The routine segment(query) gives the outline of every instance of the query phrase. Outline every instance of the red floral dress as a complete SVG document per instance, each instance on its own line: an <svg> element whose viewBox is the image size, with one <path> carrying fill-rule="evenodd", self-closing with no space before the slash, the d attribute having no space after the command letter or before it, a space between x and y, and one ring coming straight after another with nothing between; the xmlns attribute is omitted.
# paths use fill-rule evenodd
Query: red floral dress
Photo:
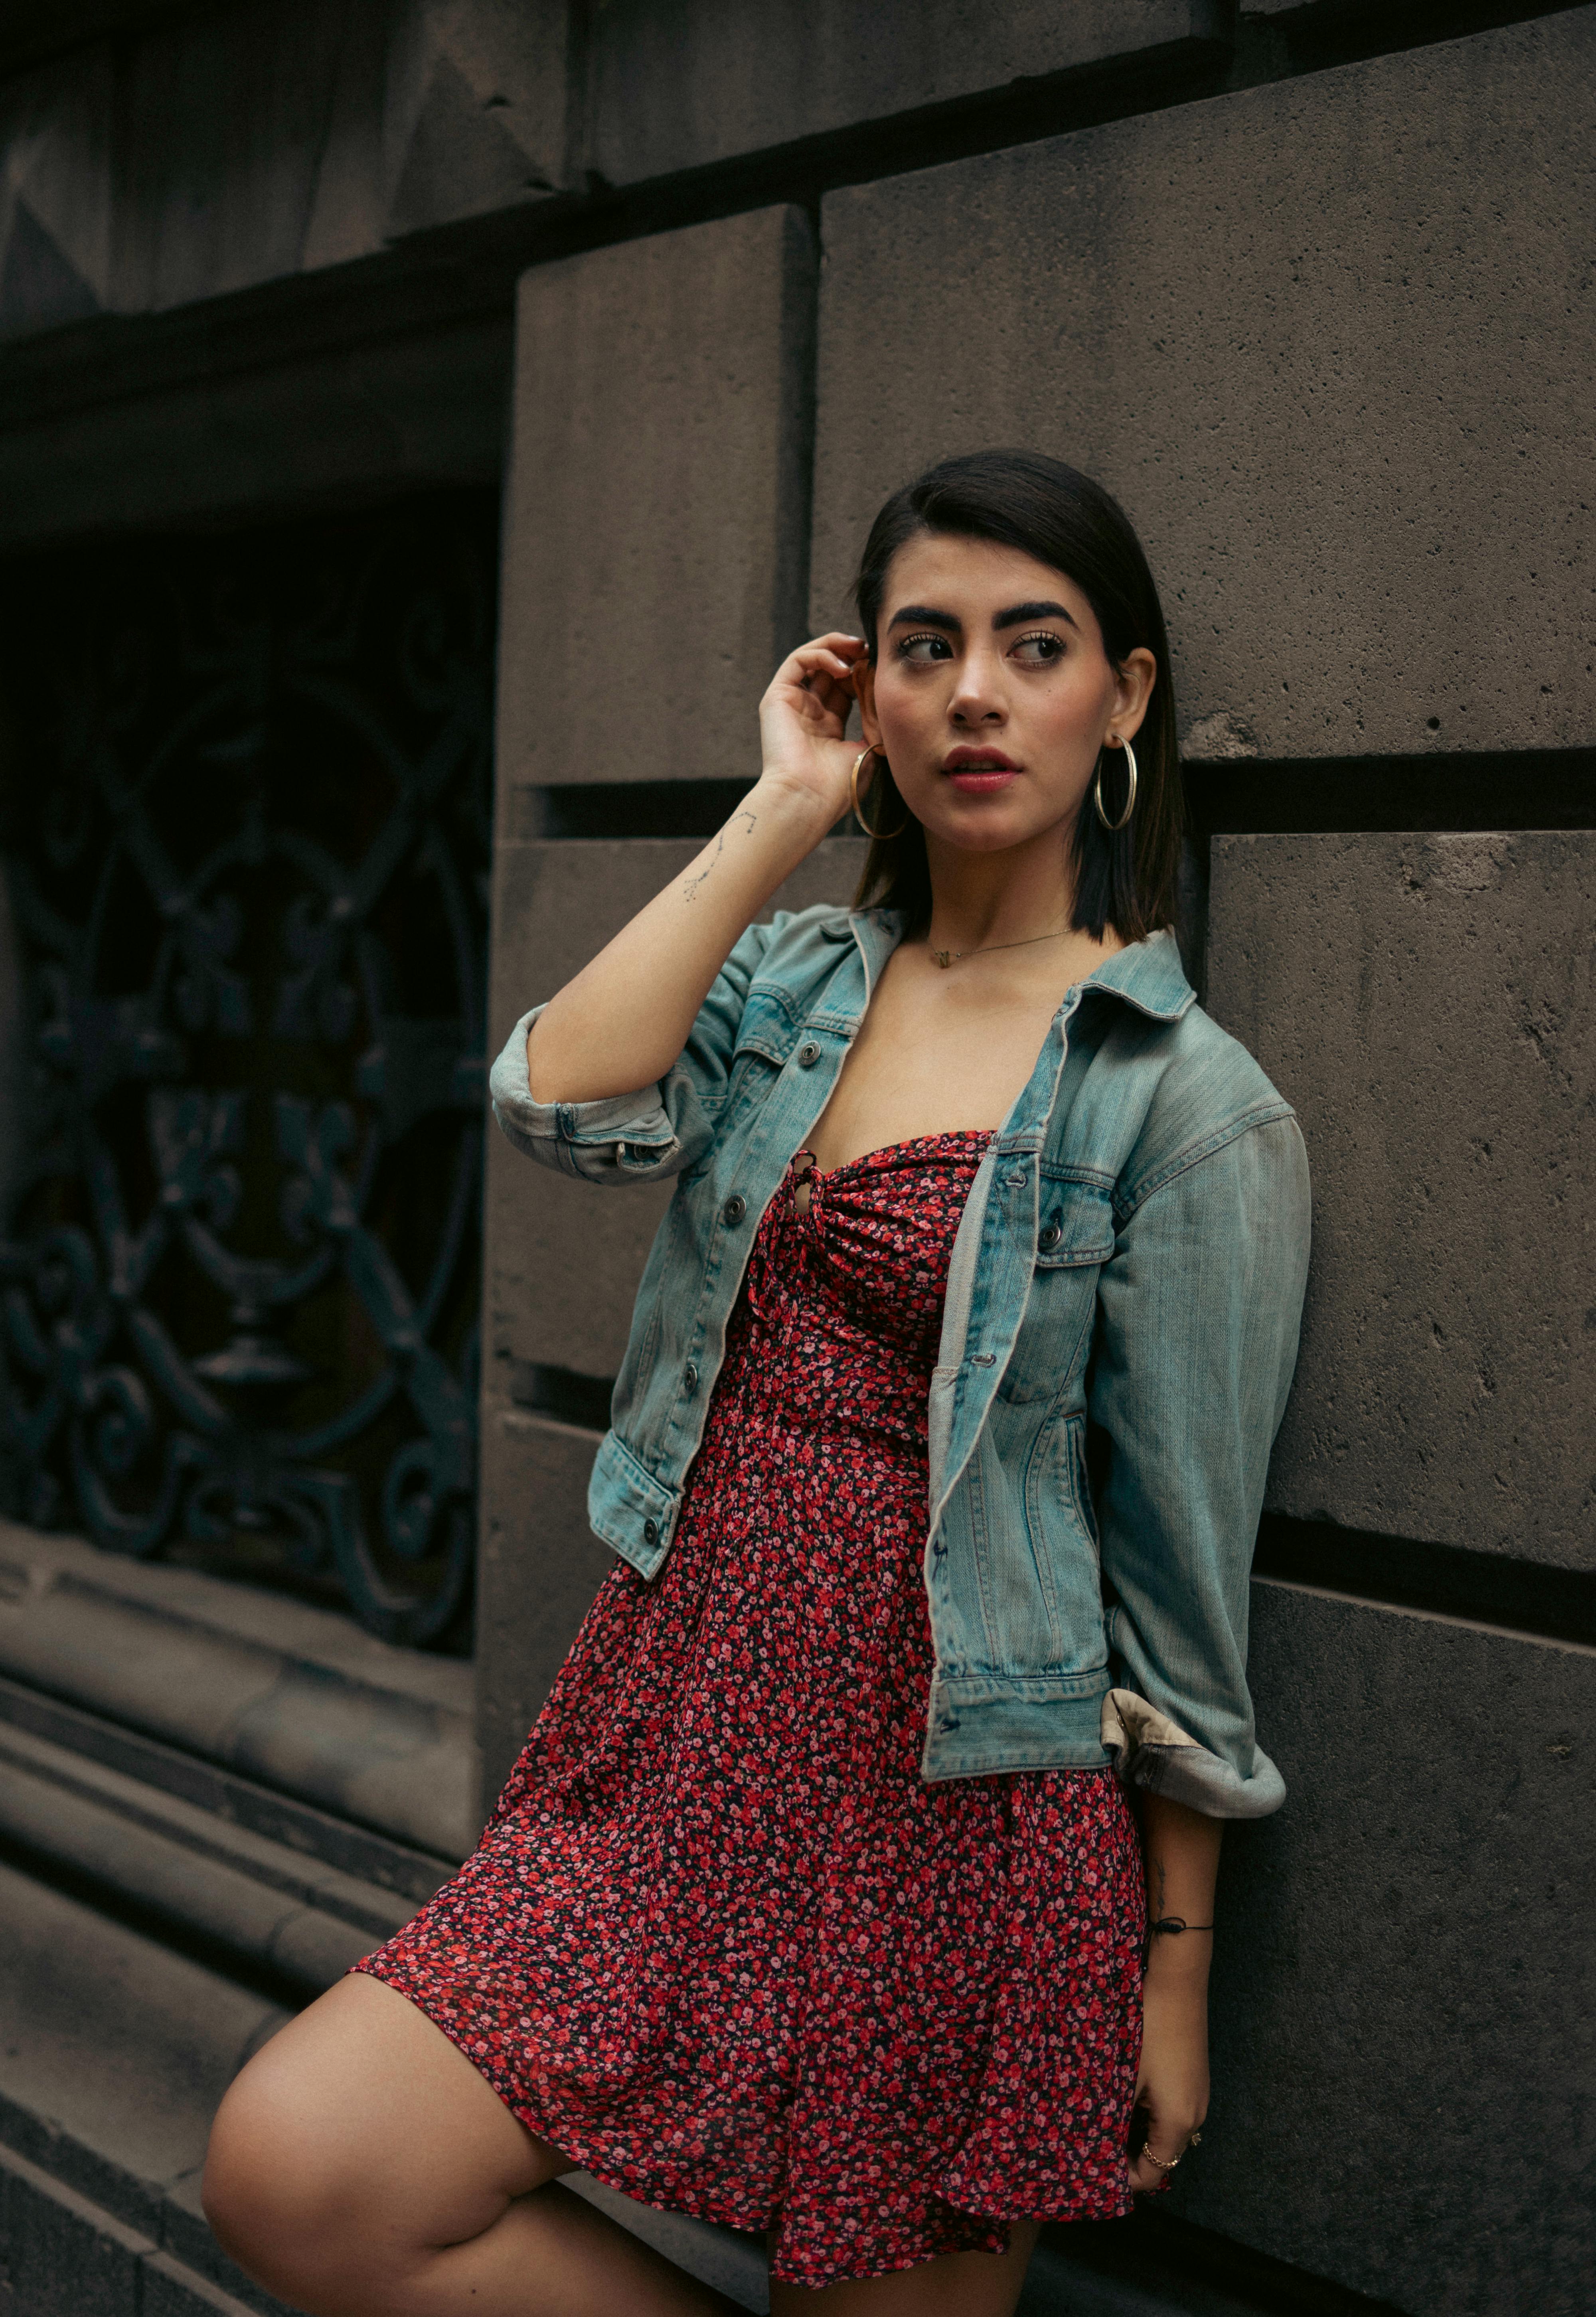
<svg viewBox="0 0 1596 2317"><path fill-rule="evenodd" d="M776 2236L772 2274L807 2288L905 2268L956 2249L1006 2250L1011 2217L1095 2218L1126 2213L1125 2141L1139 2051L1143 1893L1134 1824L1108 1771L1046 1771L925 1784L919 1770L932 1656L921 1567L927 1525L927 1406L953 1238L986 1136L964 1132L903 1143L822 1174L790 1169L758 1231L672 1550L653 1582L619 1565L603 1586L474 1856L402 1932L359 1967L400 1990L449 2035L529 2129L632 2197Z"/></svg>

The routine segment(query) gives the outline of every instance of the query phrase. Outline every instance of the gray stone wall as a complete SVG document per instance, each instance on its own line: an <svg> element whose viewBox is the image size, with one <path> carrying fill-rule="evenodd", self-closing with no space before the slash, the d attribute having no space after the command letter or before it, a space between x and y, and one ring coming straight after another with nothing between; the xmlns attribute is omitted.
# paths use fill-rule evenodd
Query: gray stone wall
<svg viewBox="0 0 1596 2317"><path fill-rule="evenodd" d="M1255 1586L1252 1664L1263 1736L1291 1785L1285 1812L1228 1839L1216 1955L1215 2120L1175 2193L1132 2232L1174 2307L1214 2309L1216 2277L1258 2307L1454 2317L1584 2317L1592 2270L1590 1737L1596 1648L1591 1242L1592 809L1592 95L1596 9L1287 0L830 4L363 0L70 0L0 25L0 550L148 524L244 521L435 481L507 478L491 1031L500 1040L681 862L757 767L754 703L782 649L833 618L874 505L933 455L1028 441L1098 473L1142 528L1170 614L1194 827L1194 921L1206 999L1300 1109L1314 1169L1317 1236L1299 1375L1273 1465ZM534 1173L496 1140L489 1156L478 1730L491 1797L608 1562L585 1527L585 1481L660 1194L598 1194ZM860 847L838 838L794 881L794 902L848 892Z"/></svg>

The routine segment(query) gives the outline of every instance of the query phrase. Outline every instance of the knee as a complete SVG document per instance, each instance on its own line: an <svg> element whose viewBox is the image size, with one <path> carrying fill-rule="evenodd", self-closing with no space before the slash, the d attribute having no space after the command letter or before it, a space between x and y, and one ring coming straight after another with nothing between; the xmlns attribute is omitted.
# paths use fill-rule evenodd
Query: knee
<svg viewBox="0 0 1596 2317"><path fill-rule="evenodd" d="M360 2224L358 2183L311 2091L277 2071L258 2072L252 2066L232 2086L212 2125L201 2187L206 2220L221 2247L246 2272L268 2289L312 2308L347 2264Z"/></svg>

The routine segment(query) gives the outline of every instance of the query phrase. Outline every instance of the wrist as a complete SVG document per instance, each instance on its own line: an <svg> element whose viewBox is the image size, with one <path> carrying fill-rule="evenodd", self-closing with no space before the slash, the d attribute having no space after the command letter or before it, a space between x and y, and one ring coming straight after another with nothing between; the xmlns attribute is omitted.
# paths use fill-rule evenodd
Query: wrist
<svg viewBox="0 0 1596 2317"><path fill-rule="evenodd" d="M771 826L802 843L806 853L830 831L840 812L813 787L776 768L765 767L745 801L744 807L770 816Z"/></svg>
<svg viewBox="0 0 1596 2317"><path fill-rule="evenodd" d="M1154 1936L1150 1942L1143 1974L1145 1982L1170 1989L1186 1989L1206 1996L1211 1962L1211 1938L1186 1934L1178 1937Z"/></svg>

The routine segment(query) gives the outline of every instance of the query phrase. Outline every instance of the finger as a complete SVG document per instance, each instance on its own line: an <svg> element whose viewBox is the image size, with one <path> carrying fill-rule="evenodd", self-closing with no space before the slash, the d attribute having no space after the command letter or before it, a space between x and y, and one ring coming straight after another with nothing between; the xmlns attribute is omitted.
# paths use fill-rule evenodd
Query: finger
<svg viewBox="0 0 1596 2317"><path fill-rule="evenodd" d="M827 646L816 645L804 648L794 655L781 674L790 681L794 676L811 685L815 678L825 677L839 684L851 692L854 674L850 662Z"/></svg>
<svg viewBox="0 0 1596 2317"><path fill-rule="evenodd" d="M785 676L791 668L823 665L839 673L850 674L855 664L866 653L863 640L835 632L826 636L811 640L798 648L791 654L779 673Z"/></svg>
<svg viewBox="0 0 1596 2317"><path fill-rule="evenodd" d="M1161 2170L1143 2153L1130 2161L1128 2169L1132 2193L1139 2195L1157 2193L1170 2185L1172 2176Z"/></svg>

